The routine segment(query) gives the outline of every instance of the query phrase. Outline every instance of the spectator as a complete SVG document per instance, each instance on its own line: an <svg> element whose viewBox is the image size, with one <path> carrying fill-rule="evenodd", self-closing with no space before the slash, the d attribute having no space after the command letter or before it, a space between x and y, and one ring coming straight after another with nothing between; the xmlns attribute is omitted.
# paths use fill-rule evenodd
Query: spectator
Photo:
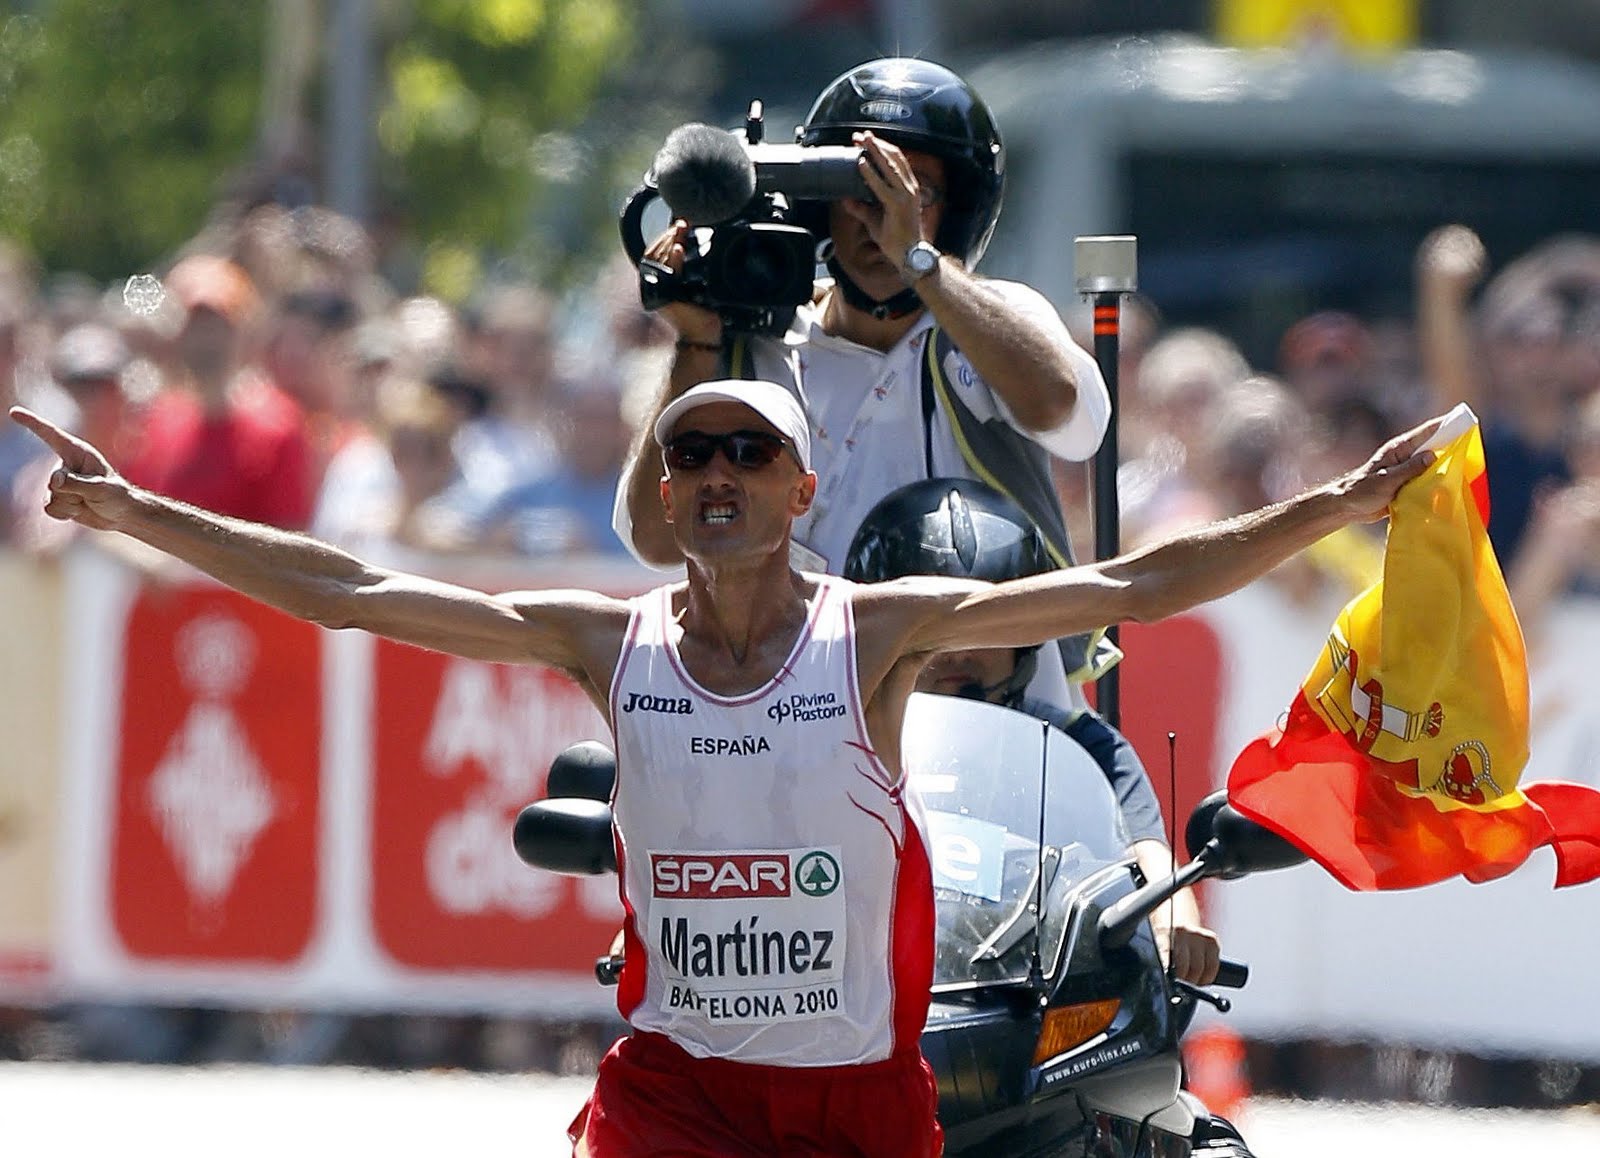
<svg viewBox="0 0 1600 1158"><path fill-rule="evenodd" d="M1249 365L1234 343L1213 331L1186 327L1162 337L1147 351L1128 396L1129 437L1119 473L1119 491L1124 519L1124 542L1144 542L1168 529L1200 523L1217 513L1217 503L1203 488L1207 431L1229 395L1249 375Z"/></svg>
<svg viewBox="0 0 1600 1158"><path fill-rule="evenodd" d="M51 374L73 403L74 416L69 429L106 449L108 459L114 464L124 460L128 439L129 412L120 377L131 360L131 352L119 333L103 323L89 322L71 328L55 344L51 360ZM17 475L12 496L16 545L33 555L58 554L73 537L75 526L44 516L42 506L51 473L58 464L52 455L34 459Z"/></svg>
<svg viewBox="0 0 1600 1158"><path fill-rule="evenodd" d="M482 518L482 534L487 545L533 556L577 554L628 554L611 525L613 499L632 437L631 427L623 417L620 391L608 382L597 379L563 391L558 411L562 417L556 428L561 454L557 467L546 477L511 487Z"/></svg>
<svg viewBox="0 0 1600 1158"><path fill-rule="evenodd" d="M354 303L340 291L329 289L301 289L283 296L274 313L262 352L262 366L274 385L295 401L304 412L311 451L311 488L315 493L334 454L363 432L364 420L357 407L351 339L358 315Z"/></svg>
<svg viewBox="0 0 1600 1158"><path fill-rule="evenodd" d="M379 439L376 447L366 441L351 444L330 466L325 492L314 526L332 541L368 551L383 546L436 551L460 550L470 545L467 492L453 445L461 423L453 406L425 382L399 377L384 384L379 401Z"/></svg>
<svg viewBox="0 0 1600 1158"><path fill-rule="evenodd" d="M18 387L23 331L30 312L20 287L0 279L0 403L6 408L24 400L19 395ZM0 495L10 499L19 478L31 462L44 457L25 437L19 440L17 429L0 432L0 490ZM9 542L13 532L11 503L0 503L0 543Z"/></svg>
<svg viewBox="0 0 1600 1158"><path fill-rule="evenodd" d="M1574 235L1552 238L1504 268L1485 289L1475 324L1467 302L1488 265L1481 242L1464 226L1446 226L1427 236L1417 254L1419 339L1425 375L1440 405L1468 402L1480 416L1491 491L1490 539L1503 566L1512 566L1540 490L1570 482L1564 443L1576 412L1600 381L1600 240Z"/></svg>
<svg viewBox="0 0 1600 1158"><path fill-rule="evenodd" d="M126 474L140 485L169 496L227 514L289 528L305 527L311 514L310 448L300 407L258 373L250 373L245 363L245 342L259 306L255 288L239 266L216 256L198 255L183 258L168 275L166 287L184 309L184 319L175 341L181 378L165 385L150 406L140 450L130 462Z"/></svg>
<svg viewBox="0 0 1600 1158"><path fill-rule="evenodd" d="M500 285L488 291L480 305L469 316L472 322L460 369L466 378L486 391L482 412L471 415L461 429L457 452L466 481L485 510L511 488L541 478L554 469L558 453L550 403L554 366L551 303L546 293L530 285Z"/></svg>
<svg viewBox="0 0 1600 1158"><path fill-rule="evenodd" d="M1541 629L1550 605L1565 595L1600 596L1600 393L1592 394L1579 412L1566 457L1573 482L1546 492L1535 501L1532 520L1519 553L1508 571L1507 579L1515 607L1531 641Z"/></svg>
<svg viewBox="0 0 1600 1158"><path fill-rule="evenodd" d="M1289 327L1280 340L1278 363L1284 381L1313 415L1322 417L1351 402L1375 398L1379 394L1377 347L1370 329L1356 317L1345 312L1329 310L1311 314Z"/></svg>
<svg viewBox="0 0 1600 1158"><path fill-rule="evenodd" d="M1244 380L1225 396L1208 425L1203 449L1196 465L1201 488L1216 504L1206 519L1222 518L1279 501L1303 487L1327 478L1325 452L1315 438L1307 440L1307 430L1318 430L1302 400L1281 381L1263 374ZM1268 579L1295 603L1311 604L1324 597L1340 605L1381 577L1382 543L1360 527L1345 526L1273 571Z"/></svg>

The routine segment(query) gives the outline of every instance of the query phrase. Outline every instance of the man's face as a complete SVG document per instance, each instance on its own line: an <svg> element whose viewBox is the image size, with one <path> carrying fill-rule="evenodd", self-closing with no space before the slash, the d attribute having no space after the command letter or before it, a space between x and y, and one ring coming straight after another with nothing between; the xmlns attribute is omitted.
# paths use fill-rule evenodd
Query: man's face
<svg viewBox="0 0 1600 1158"><path fill-rule="evenodd" d="M801 469L797 458L785 447L763 465L738 465L731 461L726 445L715 446L706 458L706 436L756 435L758 439L780 439L776 430L752 409L738 402L711 402L685 413L675 426L665 456L668 470L661 480L661 495L679 547L691 559L767 554L786 549L791 521L808 510L815 492L816 474ZM696 461L673 466L673 443L698 451Z"/></svg>
<svg viewBox="0 0 1600 1158"><path fill-rule="evenodd" d="M869 296L882 301L907 287L895 265L880 247L873 234L879 230L884 211L881 205L855 201L852 205L864 211L868 221L857 220L837 202L830 203L829 228L836 258L845 271ZM905 154L924 196L921 221L923 237L935 238L943 214L946 190L945 164L941 159L930 154L909 151Z"/></svg>
<svg viewBox="0 0 1600 1158"><path fill-rule="evenodd" d="M992 648L939 653L932 658L919 676L916 691L947 695L961 695L963 690L976 686L987 689L982 698L998 703L1001 695L998 686L1011 676L1015 668L1017 650L1013 648Z"/></svg>
<svg viewBox="0 0 1600 1158"><path fill-rule="evenodd" d="M224 387L234 368L238 347L238 334L231 322L221 314L207 307L201 306L191 310L177 338L177 350L180 359L201 385L216 388Z"/></svg>

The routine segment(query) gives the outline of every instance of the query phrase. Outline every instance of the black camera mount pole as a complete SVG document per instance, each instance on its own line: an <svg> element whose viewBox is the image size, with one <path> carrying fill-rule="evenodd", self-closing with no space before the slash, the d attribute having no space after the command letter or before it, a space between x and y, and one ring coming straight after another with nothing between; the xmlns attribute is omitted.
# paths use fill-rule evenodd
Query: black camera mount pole
<svg viewBox="0 0 1600 1158"><path fill-rule="evenodd" d="M1137 290L1137 240L1131 235L1083 236L1075 238L1075 274L1077 291L1093 301L1094 355L1110 396L1110 417L1105 437L1093 460L1093 499L1096 560L1105 560L1120 553L1120 520L1117 490L1117 471L1119 464L1118 422L1120 411L1118 374L1120 342L1120 309L1122 296ZM1096 683L1096 703L1099 711L1113 727L1120 727L1119 669L1113 665ZM1113 624L1105 632L1110 643L1118 643L1118 628Z"/></svg>

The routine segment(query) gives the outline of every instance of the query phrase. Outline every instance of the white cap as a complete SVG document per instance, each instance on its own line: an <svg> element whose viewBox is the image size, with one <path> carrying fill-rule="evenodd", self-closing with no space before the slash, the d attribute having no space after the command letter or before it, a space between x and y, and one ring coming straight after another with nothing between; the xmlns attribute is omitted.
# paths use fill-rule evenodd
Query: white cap
<svg viewBox="0 0 1600 1158"><path fill-rule="evenodd" d="M808 422L799 403L791 392L779 384L763 380L726 379L702 383L685 392L666 407L656 422L654 430L656 443L664 446L670 439L677 423L688 412L705 404L724 401L741 403L752 409L792 444L799 460L805 469L810 470L810 435Z"/></svg>

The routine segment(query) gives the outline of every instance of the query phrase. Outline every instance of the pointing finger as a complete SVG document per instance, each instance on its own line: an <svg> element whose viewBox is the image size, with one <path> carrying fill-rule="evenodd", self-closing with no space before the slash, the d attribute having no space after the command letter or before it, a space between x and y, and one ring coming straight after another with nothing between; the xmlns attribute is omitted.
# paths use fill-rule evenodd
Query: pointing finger
<svg viewBox="0 0 1600 1158"><path fill-rule="evenodd" d="M22 406L15 406L10 409L9 414L12 420L34 434L59 455L62 451L71 447L73 441L70 435L39 415Z"/></svg>

